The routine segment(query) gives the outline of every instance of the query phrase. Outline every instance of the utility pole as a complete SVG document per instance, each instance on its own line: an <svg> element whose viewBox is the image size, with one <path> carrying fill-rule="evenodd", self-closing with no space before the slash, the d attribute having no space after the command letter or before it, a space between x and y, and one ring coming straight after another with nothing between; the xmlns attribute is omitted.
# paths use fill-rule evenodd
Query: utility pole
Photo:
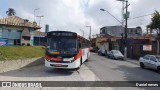
<svg viewBox="0 0 160 90"><path fill-rule="evenodd" d="M34 9L34 22L35 20L35 14L36 10L39 10L41 8L38 8Z"/></svg>
<svg viewBox="0 0 160 90"><path fill-rule="evenodd" d="M124 13L124 1L122 1L122 26L124 26L124 17L123 19L124 15L123 17Z"/></svg>
<svg viewBox="0 0 160 90"><path fill-rule="evenodd" d="M127 0L125 1L126 3L126 8L125 6L126 11L125 16L125 42L124 55L126 59L127 57L127 39L128 35L127 37L128 31L127 33L128 23L128 16L129 18L128 8L129 4L128 6L128 1Z"/></svg>
<svg viewBox="0 0 160 90"><path fill-rule="evenodd" d="M125 19L125 31L124 36L125 34L124 39L125 39L124 46L124 55L126 59L127 57L127 39L128 35L127 37L128 31L127 33L128 24L128 20L129 16L128 7L130 4L128 4L128 0L116 0L118 1L122 1L122 10L123 18L121 19L123 20L124 17ZM124 24L124 22L122 21L122 27ZM124 1L126 4L124 8ZM125 8L125 12L124 14L124 10Z"/></svg>
<svg viewBox="0 0 160 90"><path fill-rule="evenodd" d="M39 25L40 27L41 18L45 16L40 15L42 16L36 16L39 17ZM40 28L39 30L39 46L40 44Z"/></svg>
<svg viewBox="0 0 160 90"><path fill-rule="evenodd" d="M91 26L85 26L88 27L90 28L89 40L91 41Z"/></svg>
<svg viewBox="0 0 160 90"><path fill-rule="evenodd" d="M84 30L81 29L79 30L83 32L83 38L84 36Z"/></svg>
<svg viewBox="0 0 160 90"><path fill-rule="evenodd" d="M122 3L122 19L121 24L122 22L122 28L124 25L124 7L125 9L124 4L125 0L118 0L116 1L121 1Z"/></svg>

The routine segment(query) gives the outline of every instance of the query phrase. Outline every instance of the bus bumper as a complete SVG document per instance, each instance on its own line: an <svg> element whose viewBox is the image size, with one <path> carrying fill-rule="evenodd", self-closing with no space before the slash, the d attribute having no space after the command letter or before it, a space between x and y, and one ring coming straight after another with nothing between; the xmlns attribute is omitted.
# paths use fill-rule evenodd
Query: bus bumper
<svg viewBox="0 0 160 90"><path fill-rule="evenodd" d="M78 59L74 61L71 63L60 63L54 62L50 62L45 59L45 66L47 67L60 68L72 69L77 68L80 66L80 59Z"/></svg>

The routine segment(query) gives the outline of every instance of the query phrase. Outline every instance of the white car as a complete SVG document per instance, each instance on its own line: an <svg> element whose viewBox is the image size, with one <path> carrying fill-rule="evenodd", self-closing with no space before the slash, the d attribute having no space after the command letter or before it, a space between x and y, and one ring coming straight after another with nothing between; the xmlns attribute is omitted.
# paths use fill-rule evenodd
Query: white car
<svg viewBox="0 0 160 90"><path fill-rule="evenodd" d="M158 70L159 73L160 71L160 56L150 55L145 55L144 57L140 57L139 61L140 65L141 68L145 68L145 67L153 69Z"/></svg>

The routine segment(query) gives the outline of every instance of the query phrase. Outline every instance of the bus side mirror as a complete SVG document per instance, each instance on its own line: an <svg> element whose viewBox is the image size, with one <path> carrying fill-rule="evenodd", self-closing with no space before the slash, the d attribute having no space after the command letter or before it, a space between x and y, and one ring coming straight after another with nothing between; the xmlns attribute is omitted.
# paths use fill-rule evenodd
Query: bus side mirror
<svg viewBox="0 0 160 90"><path fill-rule="evenodd" d="M46 50L46 47L44 46L42 46L42 49Z"/></svg>
<svg viewBox="0 0 160 90"><path fill-rule="evenodd" d="M42 46L47 47L47 45L45 44Z"/></svg>
<svg viewBox="0 0 160 90"><path fill-rule="evenodd" d="M42 49L46 50L47 49L47 45L44 44L42 47Z"/></svg>

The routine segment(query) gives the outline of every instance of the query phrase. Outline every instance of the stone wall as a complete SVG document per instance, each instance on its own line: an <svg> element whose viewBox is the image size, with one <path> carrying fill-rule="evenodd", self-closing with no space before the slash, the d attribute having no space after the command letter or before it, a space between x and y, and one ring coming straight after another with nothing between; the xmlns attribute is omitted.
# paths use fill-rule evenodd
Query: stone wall
<svg viewBox="0 0 160 90"><path fill-rule="evenodd" d="M0 73L7 72L7 71L16 70L21 68L35 66L44 64L44 58L31 58L33 59L19 60L12 60L4 61L0 61Z"/></svg>

